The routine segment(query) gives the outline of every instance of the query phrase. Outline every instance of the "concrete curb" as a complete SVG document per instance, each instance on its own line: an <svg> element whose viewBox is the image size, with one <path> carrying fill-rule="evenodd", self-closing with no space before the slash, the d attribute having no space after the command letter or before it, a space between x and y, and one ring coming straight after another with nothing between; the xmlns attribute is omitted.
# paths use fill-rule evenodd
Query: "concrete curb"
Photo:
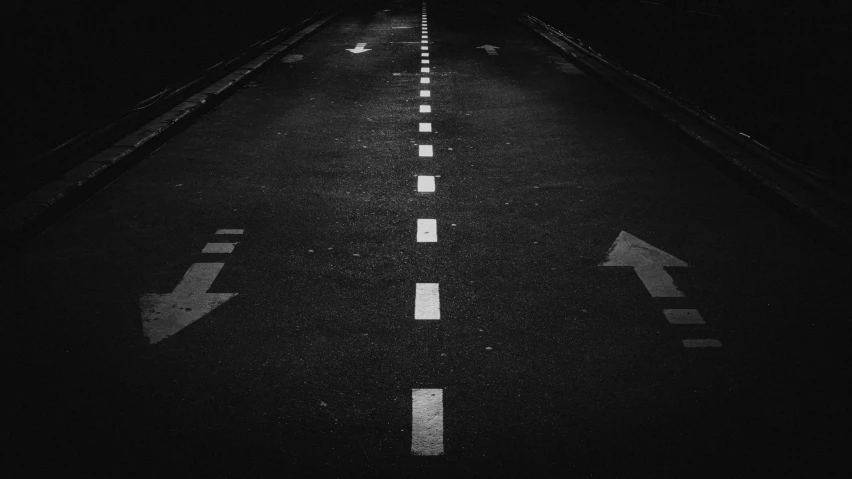
<svg viewBox="0 0 852 479"><path fill-rule="evenodd" d="M47 228L60 217L95 194L128 169L186 128L197 118L225 99L252 75L268 63L293 47L341 13L341 9L320 17L301 30L281 41L278 36L287 29L277 32L271 39L256 43L249 48L280 42L199 92L191 96L174 108L163 114L66 173L62 179L52 182L29 194L0 213L0 231L3 237L4 250L17 247Z"/></svg>
<svg viewBox="0 0 852 479"><path fill-rule="evenodd" d="M601 79L628 95L656 119L672 129L691 144L697 147L721 169L730 174L747 190L767 201L795 222L808 229L816 239L845 254L852 235L852 220L844 200L824 186L796 171L764 146L756 143L744 134L734 131L710 115L690 107L655 85L615 65L564 35L555 34L553 28L528 13L519 18L520 23L538 35L561 55L584 71Z"/></svg>

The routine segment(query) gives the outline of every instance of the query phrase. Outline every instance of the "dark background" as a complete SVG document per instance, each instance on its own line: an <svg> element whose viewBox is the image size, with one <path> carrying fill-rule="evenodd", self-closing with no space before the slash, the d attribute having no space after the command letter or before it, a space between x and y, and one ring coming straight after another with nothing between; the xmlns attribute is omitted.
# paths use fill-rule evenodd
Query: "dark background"
<svg viewBox="0 0 852 479"><path fill-rule="evenodd" d="M515 14L526 10L632 71L694 103L784 155L852 185L847 152L849 148L850 70L849 66L850 2L802 0L658 0L653 2L633 0L492 1L460 0L470 4L471 15ZM32 160L77 134L121 117L129 108L166 88L185 84L216 63L234 57L251 44L300 21L319 10L338 5L355 8L380 6L389 2L319 0L299 2L196 0L168 1L39 0L26 2L17 0L7 5L3 23L8 71L4 88L4 168L11 180L33 172Z"/></svg>

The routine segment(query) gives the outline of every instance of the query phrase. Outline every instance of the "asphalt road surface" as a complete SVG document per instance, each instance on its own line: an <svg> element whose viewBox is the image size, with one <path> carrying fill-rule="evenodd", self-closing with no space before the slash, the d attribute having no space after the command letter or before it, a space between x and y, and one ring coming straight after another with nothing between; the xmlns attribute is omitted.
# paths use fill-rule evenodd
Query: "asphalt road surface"
<svg viewBox="0 0 852 479"><path fill-rule="evenodd" d="M563 60L507 15L480 8L425 4L401 1L343 14L191 127L46 231L1 265L7 364L7 460L31 477L47 471L91 477L767 477L846 477L850 267L723 175L620 96Z"/></svg>

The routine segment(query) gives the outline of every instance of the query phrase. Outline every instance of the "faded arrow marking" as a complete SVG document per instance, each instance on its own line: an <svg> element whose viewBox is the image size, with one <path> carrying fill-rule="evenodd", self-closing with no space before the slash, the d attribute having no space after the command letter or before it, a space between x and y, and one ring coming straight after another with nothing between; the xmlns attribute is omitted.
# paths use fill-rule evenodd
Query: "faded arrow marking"
<svg viewBox="0 0 852 479"><path fill-rule="evenodd" d="M500 47L489 45L481 45L483 46L476 47L474 48L483 49L490 55L495 55L499 54L495 51L500 48Z"/></svg>
<svg viewBox="0 0 852 479"><path fill-rule="evenodd" d="M207 293L207 291L223 267L224 263L196 263L191 266L173 292L168 294L149 294L141 295L139 301L143 323L143 333L149 339L150 344L154 344L176 333L238 294L236 293Z"/></svg>
<svg viewBox="0 0 852 479"><path fill-rule="evenodd" d="M353 49L345 49L355 54L364 52L372 50L370 49L366 49L363 47L367 44L365 43L357 43L355 48Z"/></svg>
<svg viewBox="0 0 852 479"><path fill-rule="evenodd" d="M688 267L687 263L647 243L622 230L608 252L608 260L599 266L632 266L649 292L654 297L684 297L683 293L675 286L671 277L664 269L664 267Z"/></svg>

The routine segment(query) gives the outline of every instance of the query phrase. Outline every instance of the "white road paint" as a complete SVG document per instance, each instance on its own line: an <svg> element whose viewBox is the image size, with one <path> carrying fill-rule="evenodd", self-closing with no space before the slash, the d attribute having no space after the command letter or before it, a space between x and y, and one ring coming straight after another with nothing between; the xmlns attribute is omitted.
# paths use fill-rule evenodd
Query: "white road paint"
<svg viewBox="0 0 852 479"><path fill-rule="evenodd" d="M421 46L421 50L425 51L428 50L429 47L427 46Z"/></svg>
<svg viewBox="0 0 852 479"><path fill-rule="evenodd" d="M608 260L599 266L632 266L652 297L684 297L683 293L675 286L671 277L664 269L664 267L688 267L687 263L633 236L622 230L608 252Z"/></svg>
<svg viewBox="0 0 852 479"><path fill-rule="evenodd" d="M420 93L420 97L430 97L431 95L429 90L421 90Z"/></svg>
<svg viewBox="0 0 852 479"><path fill-rule="evenodd" d="M432 157L433 155L433 149L432 145L419 145L419 156L422 157Z"/></svg>
<svg viewBox="0 0 852 479"><path fill-rule="evenodd" d="M420 113L431 113L431 106L429 105L420 105L419 109Z"/></svg>
<svg viewBox="0 0 852 479"><path fill-rule="evenodd" d="M425 34L420 37L423 39L428 39L428 35L425 35Z"/></svg>
<svg viewBox="0 0 852 479"><path fill-rule="evenodd" d="M421 61L422 64L429 64L429 60L423 59Z"/></svg>
<svg viewBox="0 0 852 479"><path fill-rule="evenodd" d="M414 320L440 320L439 283L416 283Z"/></svg>
<svg viewBox="0 0 852 479"><path fill-rule="evenodd" d="M421 77L420 82L422 84L429 84L430 82L430 78L426 77Z"/></svg>
<svg viewBox="0 0 852 479"><path fill-rule="evenodd" d="M437 224L436 219L417 219L417 242L437 242Z"/></svg>
<svg viewBox="0 0 852 479"><path fill-rule="evenodd" d="M421 53L421 57L429 57L429 53Z"/></svg>
<svg viewBox="0 0 852 479"><path fill-rule="evenodd" d="M234 296L238 293L206 293L223 267L225 263L195 263L189 269L171 294L147 294L141 295L139 301L143 325L143 333L148 339L150 344L154 344L178 332L185 327L199 319Z"/></svg>
<svg viewBox="0 0 852 479"><path fill-rule="evenodd" d="M663 312L670 324L705 324L705 322L697 309L664 309Z"/></svg>
<svg viewBox="0 0 852 479"><path fill-rule="evenodd" d="M412 437L411 454L417 456L435 456L444 454L443 435L443 389L412 389Z"/></svg>
<svg viewBox="0 0 852 479"><path fill-rule="evenodd" d="M431 123L419 123L419 132L432 132Z"/></svg>
<svg viewBox="0 0 852 479"><path fill-rule="evenodd" d="M240 235L244 233L244 229L218 229L215 234L238 234Z"/></svg>
<svg viewBox="0 0 852 479"><path fill-rule="evenodd" d="M475 48L479 49L483 49L490 55L497 55L497 54L496 50L500 48L500 47L489 45L481 45L483 46L475 47Z"/></svg>
<svg viewBox="0 0 852 479"><path fill-rule="evenodd" d="M421 40L421 43L426 44L428 44L428 40Z"/></svg>
<svg viewBox="0 0 852 479"><path fill-rule="evenodd" d="M421 67L421 73L430 73L430 68L428 67Z"/></svg>
<svg viewBox="0 0 852 479"><path fill-rule="evenodd" d="M345 49L355 54L366 52L366 51L370 51L372 49L365 49L366 43L357 43L355 48L353 49Z"/></svg>
<svg viewBox="0 0 852 479"><path fill-rule="evenodd" d="M435 176L418 176L418 192L424 193L429 192L435 192L436 189L435 184Z"/></svg>
<svg viewBox="0 0 852 479"><path fill-rule="evenodd" d="M717 340L713 339L685 339L687 340L682 340L684 347L690 348L701 347L712 347L716 348L721 347L721 342Z"/></svg>
<svg viewBox="0 0 852 479"><path fill-rule="evenodd" d="M299 61L303 59L303 55L299 54L290 54L285 56L281 59L281 63L294 63Z"/></svg>
<svg viewBox="0 0 852 479"><path fill-rule="evenodd" d="M237 242L231 243L207 243L203 249L201 253L232 253Z"/></svg>

